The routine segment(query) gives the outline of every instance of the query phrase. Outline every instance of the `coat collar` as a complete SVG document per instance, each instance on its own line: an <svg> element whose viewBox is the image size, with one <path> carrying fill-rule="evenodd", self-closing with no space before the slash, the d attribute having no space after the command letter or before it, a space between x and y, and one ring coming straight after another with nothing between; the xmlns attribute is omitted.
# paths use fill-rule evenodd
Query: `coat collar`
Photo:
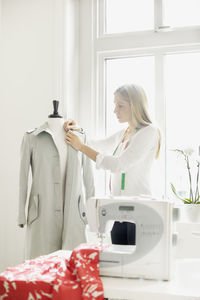
<svg viewBox="0 0 200 300"><path fill-rule="evenodd" d="M46 132L52 135L52 133L48 126L48 124L46 121L45 123L36 129L33 134L36 135L40 134L40 133L45 131Z"/></svg>

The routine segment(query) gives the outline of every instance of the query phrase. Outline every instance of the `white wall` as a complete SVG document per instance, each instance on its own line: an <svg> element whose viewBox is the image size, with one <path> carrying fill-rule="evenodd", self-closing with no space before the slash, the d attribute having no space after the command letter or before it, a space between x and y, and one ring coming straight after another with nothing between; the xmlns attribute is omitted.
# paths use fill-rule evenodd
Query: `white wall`
<svg viewBox="0 0 200 300"><path fill-rule="evenodd" d="M77 78L78 70L78 23L76 23L78 14L78 0L1 0L1 8L0 12L1 24L1 54L0 77L0 139L1 143L0 150L0 189L1 193L0 200L0 272L6 268L4 267L15 265L23 260L25 229L21 229L16 226L18 199L19 157L20 144L24 133L27 129L35 128L43 123L52 111L52 100L56 99L60 101L60 107L59 112L66 117L66 111L70 102L67 96L71 95L76 104L78 100L78 82ZM66 15L71 15L72 19L70 22L66 21ZM67 63L72 60L76 61L75 67ZM70 76L77 79L72 81L72 85L70 85ZM70 110L71 115L74 108L72 104Z"/></svg>

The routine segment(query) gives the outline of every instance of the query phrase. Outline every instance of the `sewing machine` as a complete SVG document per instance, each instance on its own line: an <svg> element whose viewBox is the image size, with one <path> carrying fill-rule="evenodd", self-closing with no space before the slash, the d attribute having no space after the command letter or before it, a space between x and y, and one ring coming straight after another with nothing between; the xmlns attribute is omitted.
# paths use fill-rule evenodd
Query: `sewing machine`
<svg viewBox="0 0 200 300"><path fill-rule="evenodd" d="M96 232L102 237L106 232L111 230L114 221L125 221L135 223L136 229L136 245L108 245L100 254L100 275L115 277L138 278L165 280L169 280L172 272L172 240L173 234L172 230L173 222L173 203L165 201L160 201L147 197L130 197L96 198L94 197L87 200L87 215L89 227L92 232Z"/></svg>

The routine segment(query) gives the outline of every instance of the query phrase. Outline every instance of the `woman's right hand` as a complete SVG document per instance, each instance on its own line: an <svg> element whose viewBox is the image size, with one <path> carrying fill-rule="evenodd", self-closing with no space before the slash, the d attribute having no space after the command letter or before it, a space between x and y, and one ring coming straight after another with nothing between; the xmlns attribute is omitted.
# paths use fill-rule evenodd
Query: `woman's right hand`
<svg viewBox="0 0 200 300"><path fill-rule="evenodd" d="M64 123L63 127L67 133L69 130L75 130L80 129L76 126L76 122L74 120L70 119L69 119Z"/></svg>

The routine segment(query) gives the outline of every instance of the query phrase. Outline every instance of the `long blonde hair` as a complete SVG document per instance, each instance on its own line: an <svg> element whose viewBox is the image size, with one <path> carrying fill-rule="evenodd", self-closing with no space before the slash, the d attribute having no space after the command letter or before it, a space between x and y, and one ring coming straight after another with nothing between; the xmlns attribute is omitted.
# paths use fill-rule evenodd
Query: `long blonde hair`
<svg viewBox="0 0 200 300"><path fill-rule="evenodd" d="M126 101L130 104L132 117L133 121L135 119L137 123L140 127L145 127L152 123L151 119L148 112L148 104L146 94L144 90L141 86L134 84L126 84L116 89L115 93L114 91L115 96L117 93L122 99ZM158 128L159 138L158 147L156 155L156 160L159 156L161 143L161 134L159 129Z"/></svg>

